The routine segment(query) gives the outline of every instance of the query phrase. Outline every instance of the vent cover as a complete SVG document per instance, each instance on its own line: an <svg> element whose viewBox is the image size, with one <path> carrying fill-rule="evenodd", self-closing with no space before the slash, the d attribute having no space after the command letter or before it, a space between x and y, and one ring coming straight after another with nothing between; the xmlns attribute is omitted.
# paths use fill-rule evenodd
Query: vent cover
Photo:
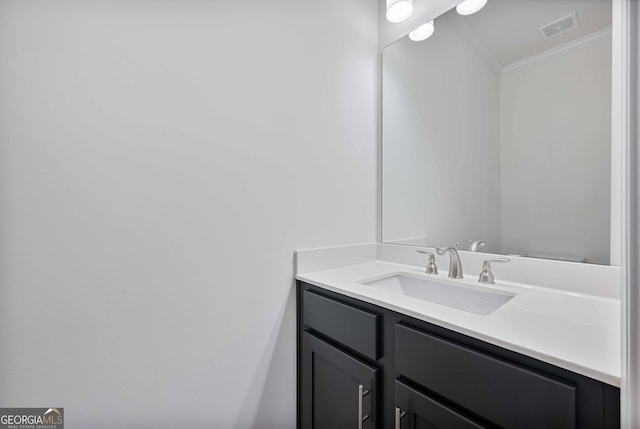
<svg viewBox="0 0 640 429"><path fill-rule="evenodd" d="M570 15L557 20L538 28L538 30L543 39L549 39L557 36L561 34L577 28L579 25L576 13Z"/></svg>

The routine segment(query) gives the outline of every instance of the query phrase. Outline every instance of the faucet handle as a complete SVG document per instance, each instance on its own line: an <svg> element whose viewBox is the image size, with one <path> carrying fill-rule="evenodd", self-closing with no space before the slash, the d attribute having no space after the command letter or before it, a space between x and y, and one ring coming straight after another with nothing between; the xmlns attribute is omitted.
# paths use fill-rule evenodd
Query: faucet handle
<svg viewBox="0 0 640 429"><path fill-rule="evenodd" d="M486 241L482 240L475 240L477 241L468 240L468 251L477 252L479 248L481 248L485 246L486 245Z"/></svg>
<svg viewBox="0 0 640 429"><path fill-rule="evenodd" d="M431 252L426 250L417 249L417 252L420 253L429 255L429 259L427 263L425 272L428 274L438 274L438 270L435 259L435 255Z"/></svg>
<svg viewBox="0 0 640 429"><path fill-rule="evenodd" d="M495 284L494 276L491 270L491 263L496 262L501 263L505 263L510 262L511 259L507 258L497 258L483 261L482 270L479 277L479 282L486 284Z"/></svg>

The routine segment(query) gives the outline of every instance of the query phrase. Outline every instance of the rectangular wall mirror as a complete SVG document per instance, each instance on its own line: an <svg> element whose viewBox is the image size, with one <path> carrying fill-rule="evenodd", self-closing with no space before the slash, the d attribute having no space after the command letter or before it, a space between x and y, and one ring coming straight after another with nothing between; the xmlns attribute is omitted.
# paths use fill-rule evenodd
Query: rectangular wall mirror
<svg viewBox="0 0 640 429"><path fill-rule="evenodd" d="M383 49L382 72L382 242L435 247L458 244L460 250L468 250L471 242L481 252L600 264L610 263L611 151L611 0L490 0L482 10L473 15L459 16L454 9L435 19L435 33L429 38L417 43L405 37Z"/></svg>

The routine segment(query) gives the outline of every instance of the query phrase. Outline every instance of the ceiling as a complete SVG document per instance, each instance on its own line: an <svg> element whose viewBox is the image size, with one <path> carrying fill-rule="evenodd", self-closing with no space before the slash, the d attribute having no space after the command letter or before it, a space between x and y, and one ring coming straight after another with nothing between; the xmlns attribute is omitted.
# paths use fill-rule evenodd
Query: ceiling
<svg viewBox="0 0 640 429"><path fill-rule="evenodd" d="M545 51L611 27L612 11L612 0L489 0L486 6L480 11L472 15L466 16L459 15L453 10L446 14L446 18L467 38L474 38L474 45L481 44L480 49L488 51L496 67L500 69ZM545 41L540 34L538 28L571 14L576 12L579 25L575 28Z"/></svg>

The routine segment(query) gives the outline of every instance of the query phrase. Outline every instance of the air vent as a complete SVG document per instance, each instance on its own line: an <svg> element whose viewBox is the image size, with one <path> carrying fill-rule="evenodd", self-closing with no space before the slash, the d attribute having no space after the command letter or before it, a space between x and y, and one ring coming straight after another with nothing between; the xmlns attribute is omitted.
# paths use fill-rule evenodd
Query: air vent
<svg viewBox="0 0 640 429"><path fill-rule="evenodd" d="M561 34L577 28L579 25L576 13L575 12L572 14L545 25L539 28L538 30L543 39L549 39L557 36Z"/></svg>

